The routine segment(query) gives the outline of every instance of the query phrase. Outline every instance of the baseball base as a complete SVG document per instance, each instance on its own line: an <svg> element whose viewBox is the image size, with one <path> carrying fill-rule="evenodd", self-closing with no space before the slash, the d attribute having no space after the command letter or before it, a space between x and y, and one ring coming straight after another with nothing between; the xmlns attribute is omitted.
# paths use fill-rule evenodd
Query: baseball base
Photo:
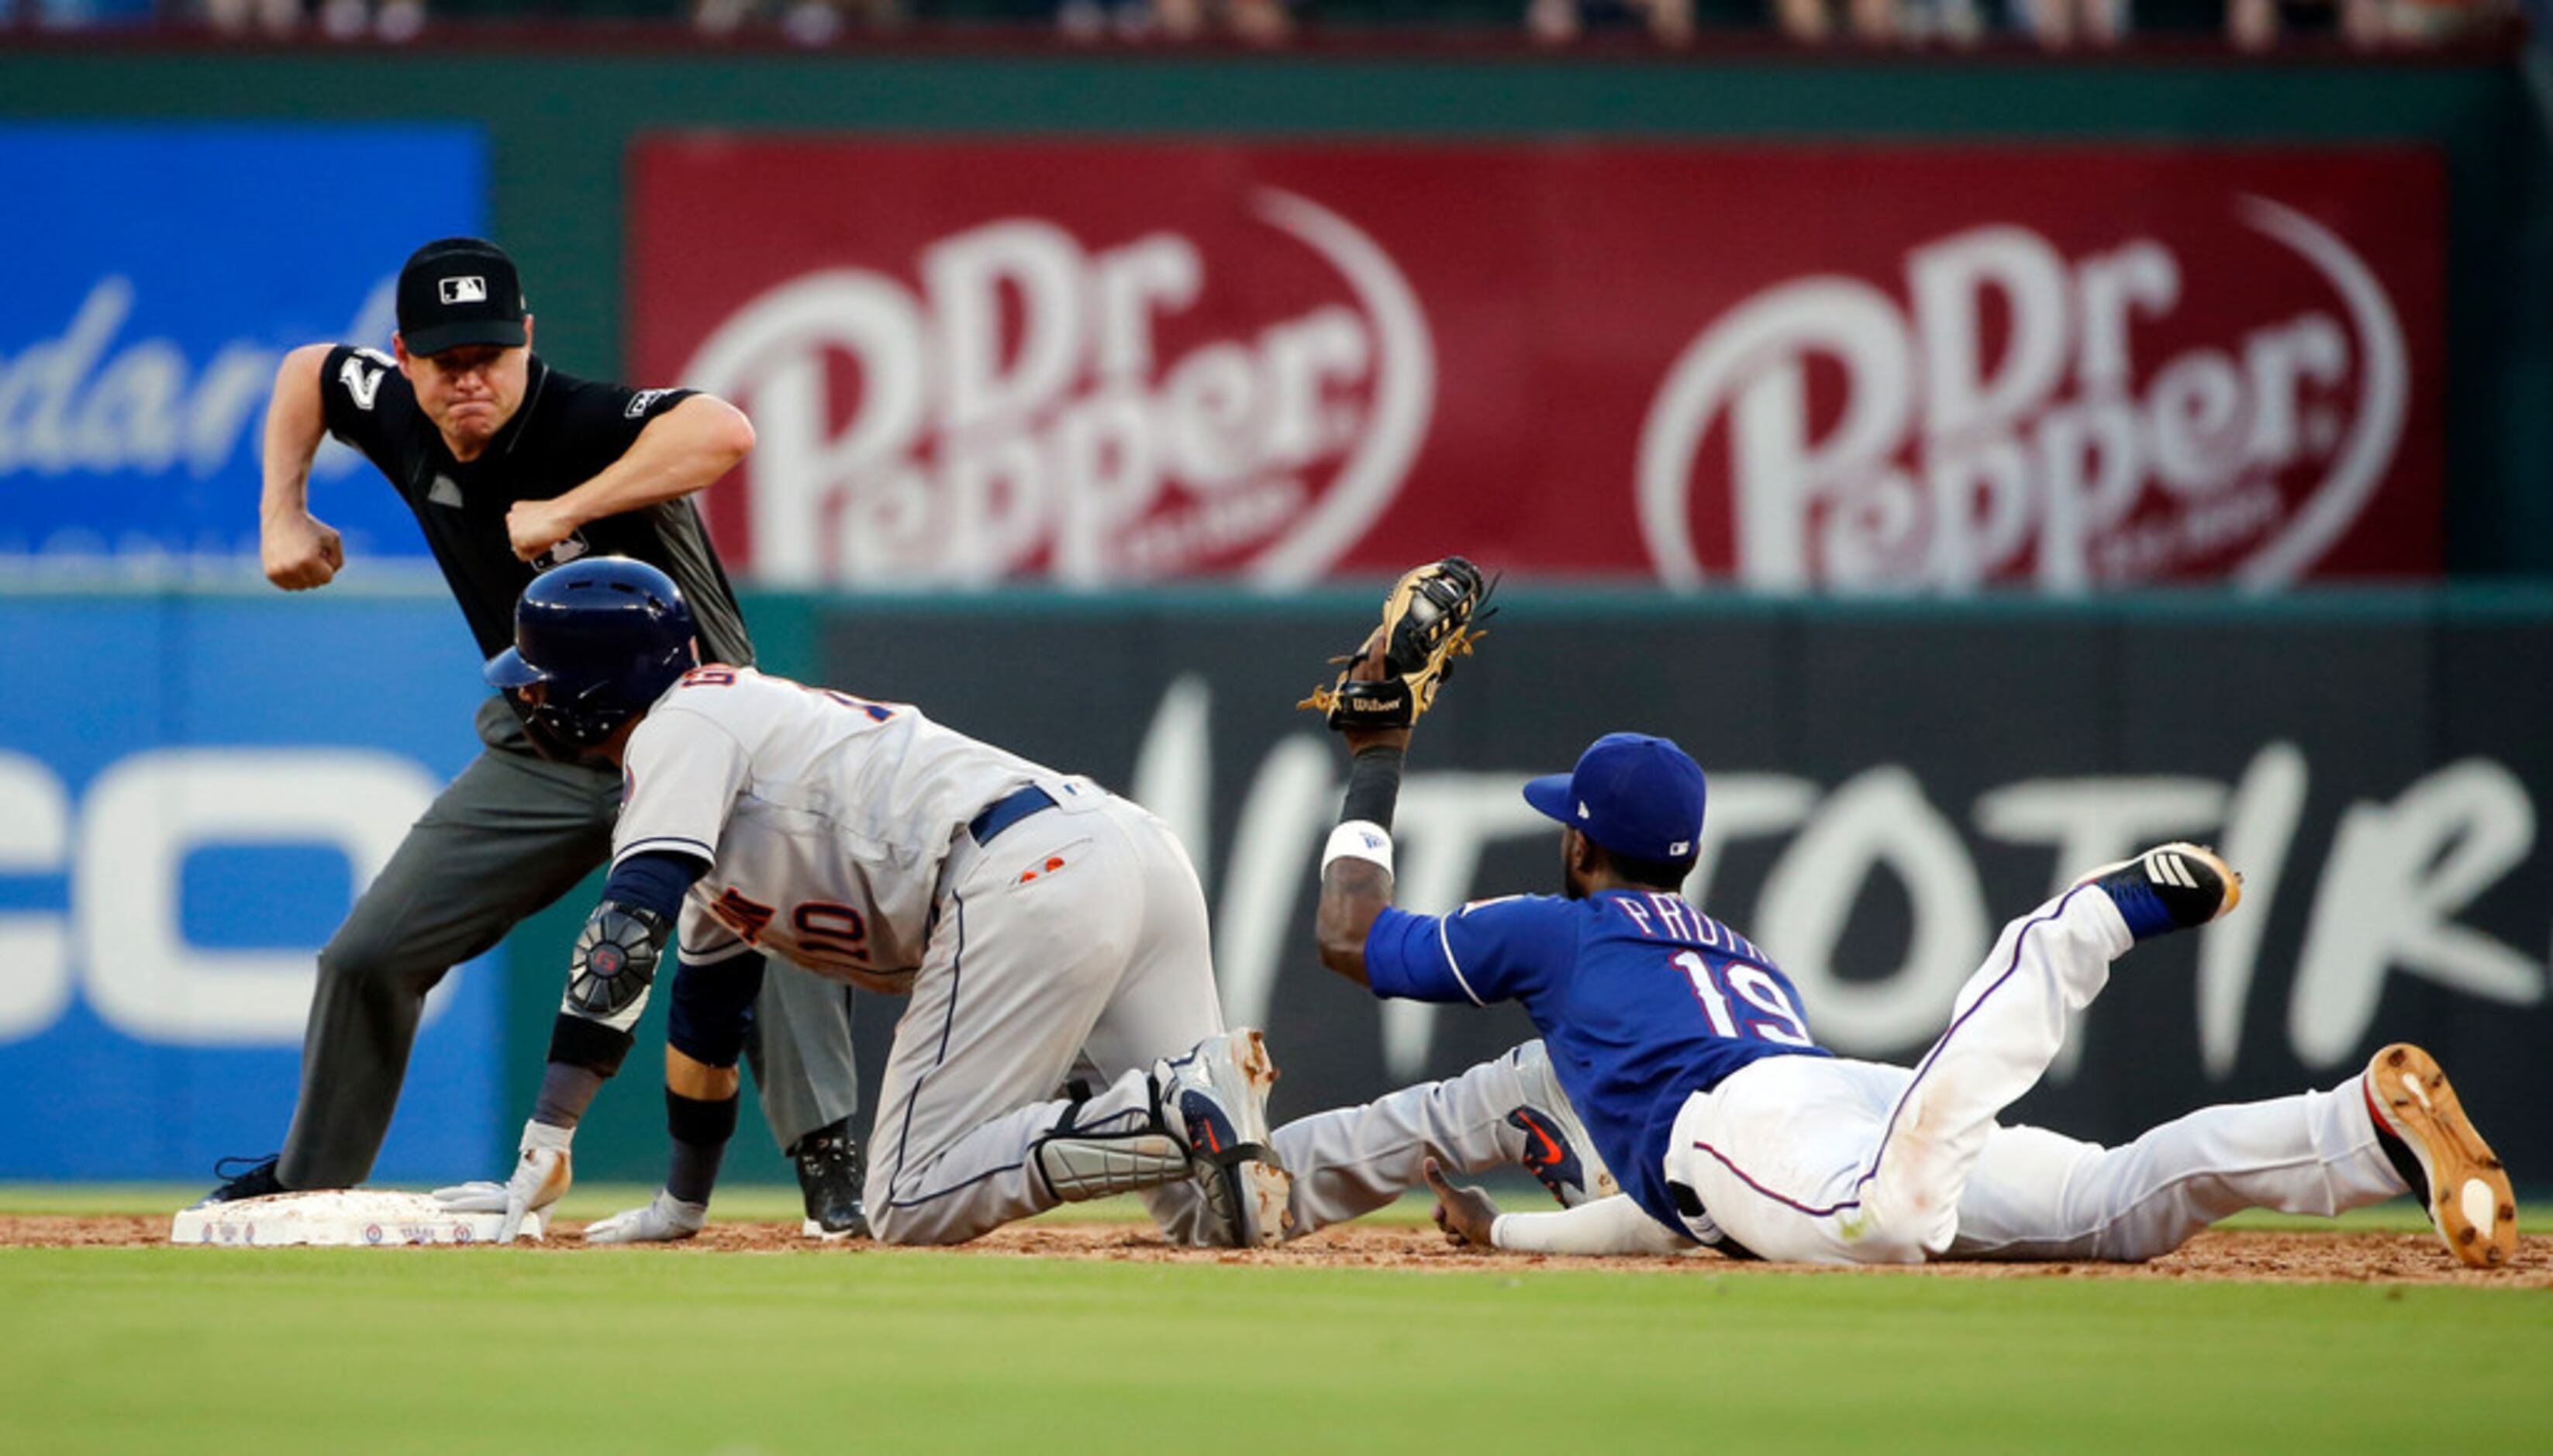
<svg viewBox="0 0 2553 1456"><path fill-rule="evenodd" d="M425 1193L368 1189L285 1193L182 1210L173 1217L170 1244L245 1247L320 1246L333 1247L375 1247L422 1245L462 1245L493 1242L503 1219L500 1213L456 1213L442 1209ZM526 1231L535 1239L542 1237L546 1219L536 1212L527 1220Z"/></svg>

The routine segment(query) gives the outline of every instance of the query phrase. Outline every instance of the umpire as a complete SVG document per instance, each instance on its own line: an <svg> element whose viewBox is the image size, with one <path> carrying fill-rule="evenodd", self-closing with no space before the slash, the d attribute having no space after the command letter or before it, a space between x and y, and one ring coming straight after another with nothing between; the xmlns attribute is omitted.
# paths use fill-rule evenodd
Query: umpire
<svg viewBox="0 0 2553 1456"><path fill-rule="evenodd" d="M485 657L511 645L515 598L540 570L591 553L633 556L670 574L694 606L704 659L749 665L753 651L730 588L689 497L728 472L753 446L753 429L738 409L709 394L586 382L547 367L530 349L534 329L513 261L491 242L458 237L428 244L409 257L397 279L395 357L345 345L296 348L281 362L265 434L261 539L265 575L286 592L326 586L345 565L340 534L308 511L307 475L324 431L362 451L406 501ZM321 952L295 1114L280 1153L231 1177L205 1201L358 1184L369 1175L395 1107L425 996L451 966L492 950L516 923L566 892L607 858L622 786L615 768L536 738L507 697L495 696L476 715L484 751L438 796ZM839 986L778 966L762 990L750 1052L765 1117L798 1168L812 1235L862 1235L861 1169L847 1127L857 1099L846 1000Z"/></svg>

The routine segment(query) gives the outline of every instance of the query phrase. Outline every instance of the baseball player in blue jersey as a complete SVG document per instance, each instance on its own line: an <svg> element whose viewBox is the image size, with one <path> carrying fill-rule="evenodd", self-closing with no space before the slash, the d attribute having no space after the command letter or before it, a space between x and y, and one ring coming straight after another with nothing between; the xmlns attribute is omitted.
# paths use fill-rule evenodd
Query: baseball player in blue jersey
<svg viewBox="0 0 2553 1456"><path fill-rule="evenodd" d="M1409 728L1361 723L1332 711L1353 756L1344 816L1325 852L1317 925L1323 962L1381 995L1446 1003L1519 1002L1544 1035L1552 1070L1624 1194L1552 1213L1507 1213L1429 1167L1440 1221L1459 1242L1551 1253L1676 1253L1700 1245L1778 1261L1907 1263L1938 1259L2147 1261L2244 1207L2326 1215L2416 1192L2450 1253L2478 1269L2505 1264L2516 1244L2510 1183L2428 1054L2397 1043L2342 1087L2251 1104L2202 1108L2115 1150L1996 1119L2037 1081L2058 1050L2068 1013L2089 1003L2133 945L2206 924L2239 903L2240 878L2211 850L2175 842L2098 870L2008 926L1958 996L1946 1031L1912 1069L1840 1058L1818 1046L1796 989L1764 951L1682 897L1703 827L1707 792L1701 767L1667 738L1610 732L1588 748L1572 773L1531 780L1525 799L1560 825L1564 894L1479 901L1441 918L1393 909L1389 823ZM1378 638L1348 674L1358 684L1391 676Z"/></svg>

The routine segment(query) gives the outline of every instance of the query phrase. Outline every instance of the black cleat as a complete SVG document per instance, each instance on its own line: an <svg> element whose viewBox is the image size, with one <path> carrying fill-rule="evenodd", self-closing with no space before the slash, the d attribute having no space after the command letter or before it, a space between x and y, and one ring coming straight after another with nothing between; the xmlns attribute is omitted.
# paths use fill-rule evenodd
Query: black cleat
<svg viewBox="0 0 2553 1456"><path fill-rule="evenodd" d="M289 1191L277 1177L278 1155L269 1155L263 1159L227 1158L216 1163L216 1176L226 1180L192 1206L201 1207L281 1193ZM234 1165L246 1165L234 1172Z"/></svg>
<svg viewBox="0 0 2553 1456"><path fill-rule="evenodd" d="M2103 891L2119 911L2137 942L2199 927L2231 911L2241 899L2241 876L2210 848L2186 842L2174 842L2157 846L2127 861L2098 868L2078 878L2076 885L2090 884Z"/></svg>
<svg viewBox="0 0 2553 1456"><path fill-rule="evenodd" d="M850 1132L847 1118L802 1137L788 1150L804 1196L806 1215L801 1231L805 1236L830 1242L872 1237L862 1195L866 1160Z"/></svg>

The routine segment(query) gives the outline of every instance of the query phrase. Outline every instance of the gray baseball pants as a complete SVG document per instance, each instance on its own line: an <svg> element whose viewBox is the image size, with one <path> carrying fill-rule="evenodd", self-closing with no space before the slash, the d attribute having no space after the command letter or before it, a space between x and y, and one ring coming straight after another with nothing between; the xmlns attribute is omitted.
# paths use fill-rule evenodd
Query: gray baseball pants
<svg viewBox="0 0 2553 1456"><path fill-rule="evenodd" d="M430 805L321 952L304 1045L300 1093L276 1174L287 1188L355 1186L369 1176L394 1111L426 995L453 966L494 949L516 924L564 895L609 857L621 781L614 770L549 762L535 755L511 709L498 696L482 704L475 725L486 748ZM781 1146L857 1110L845 988L775 960L764 980L748 1055L765 1117ZM562 944L555 954L563 986L568 949Z"/></svg>
<svg viewBox="0 0 2553 1456"><path fill-rule="evenodd" d="M1058 1204L1038 1167L1034 1147L1071 1111L1082 1129L1114 1133L1150 1123L1154 1065L1225 1030L1213 979L1206 903L1186 853L1167 828L1140 807L1079 780L1057 780L1055 808L1019 821L986 846L961 833L942 873L939 928L931 937L883 1070L864 1198L879 1240L895 1244L954 1244ZM1195 1182L1182 1177L1143 1191L1157 1222L1175 1242L1196 1243L1207 1237L1206 1212ZM1076 1073L1099 1089L1077 1106L1055 1094Z"/></svg>
<svg viewBox="0 0 2553 1456"><path fill-rule="evenodd" d="M1557 1089L1525 1069L1528 1053L1540 1060L1538 1044L1528 1044L1446 1079L1398 1089L1373 1101L1298 1118L1274 1129L1271 1142L1291 1177L1289 1240L1391 1204L1407 1191L1424 1188L1422 1162L1433 1156L1453 1175L1523 1164L1528 1134L1505 1119L1521 1107L1548 1108Z"/></svg>

